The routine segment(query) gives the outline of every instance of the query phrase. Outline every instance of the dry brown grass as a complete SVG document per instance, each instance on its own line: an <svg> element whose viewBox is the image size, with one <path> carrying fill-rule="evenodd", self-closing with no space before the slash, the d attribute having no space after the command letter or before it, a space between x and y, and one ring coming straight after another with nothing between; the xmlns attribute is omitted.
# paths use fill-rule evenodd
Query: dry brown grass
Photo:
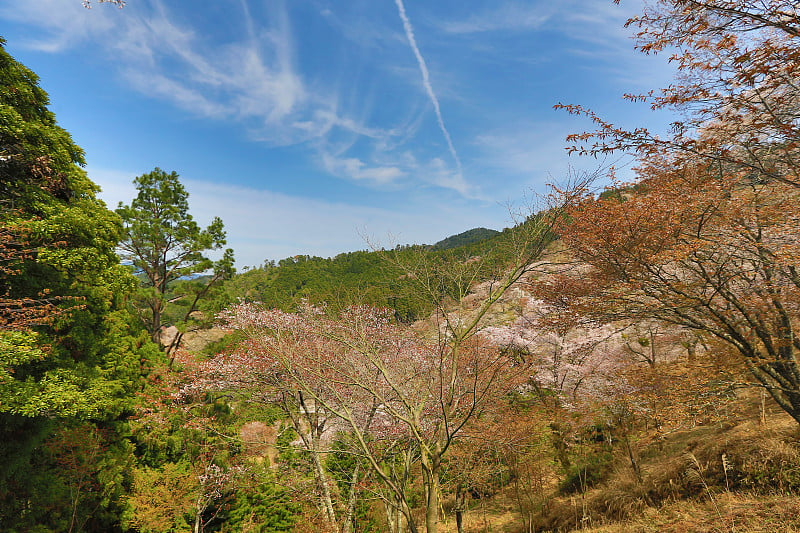
<svg viewBox="0 0 800 533"><path fill-rule="evenodd" d="M783 413L772 412L765 425L760 424L757 416L724 426L700 427L673 433L661 441L649 443L639 451L643 480L638 481L622 455L616 458L613 471L604 483L583 493L570 497L553 497L535 520L535 531L570 531L581 530L610 532L645 531L707 532L726 531L800 531L800 434L794 421Z"/></svg>
<svg viewBox="0 0 800 533"><path fill-rule="evenodd" d="M763 532L800 532L800 435L796 422L774 405L767 410L766 424L760 422L760 401L757 394L748 393L739 398L744 408L736 413L736 420L674 432L661 439L641 440L638 451L643 480L637 480L626 456L619 452L605 481L581 494L564 496L557 493L558 480L551 478L540 489L543 510L534 516L534 531L586 531L600 533L667 532L721 532L740 533ZM470 509L465 515L465 532L528 533L510 485L482 502L472 500ZM457 528L449 507L445 505L446 521L440 531L454 533Z"/></svg>
<svg viewBox="0 0 800 533"><path fill-rule="evenodd" d="M772 495L768 496L727 493L717 495L714 504L710 501L684 500L671 502L659 508L648 508L637 518L622 522L588 529L593 533L647 533L654 532L695 533L718 533L793 532L800 531L800 497L794 496Z"/></svg>

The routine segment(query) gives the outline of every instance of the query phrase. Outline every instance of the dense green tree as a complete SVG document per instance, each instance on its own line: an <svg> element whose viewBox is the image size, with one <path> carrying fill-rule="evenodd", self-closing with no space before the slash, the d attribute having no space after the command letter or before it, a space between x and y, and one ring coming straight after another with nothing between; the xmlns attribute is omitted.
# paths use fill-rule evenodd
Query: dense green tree
<svg viewBox="0 0 800 533"><path fill-rule="evenodd" d="M50 312L31 321L25 313L5 315L0 341L0 412L29 416L95 416L121 409L115 404L141 373L141 357L134 353L145 345L144 339L132 337L129 318L121 306L123 296L135 287L135 280L119 262L114 249L122 233L119 218L96 197L97 188L82 169L83 155L47 108L48 96L37 84L37 76L17 62L0 47L0 225L0 232L14 236L6 247L6 260L0 270L0 293L4 302L35 306L47 300ZM18 252L24 240L24 252Z"/></svg>
<svg viewBox="0 0 800 533"><path fill-rule="evenodd" d="M131 408L134 394L156 353L146 337L139 334L123 304L125 295L135 288L136 280L120 263L114 249L123 232L120 219L95 196L99 189L82 170L83 154L48 109L48 96L38 85L38 77L11 57L0 44L0 282L0 463L0 523L4 531L40 531L77 529L78 524L92 524L90 529L107 531L114 517L98 509L112 509L120 480L103 479L104 464L123 464L129 451L121 445L118 418ZM104 427L91 456L95 464L81 464L87 479L66 476L61 462L69 459L65 453L46 452L72 427L90 428L81 433ZM76 487L94 487L78 498L61 497Z"/></svg>
<svg viewBox="0 0 800 533"><path fill-rule="evenodd" d="M134 181L139 192L129 206L120 203L116 211L124 222L124 236L119 246L123 260L130 262L144 281L135 305L153 341L171 352L181 343L181 332L166 346L162 345L161 330L165 323L171 285L180 279L189 280L210 270L214 272L211 278L192 284L184 284L184 293L176 296L176 300L184 302L182 316L172 317L169 325L183 326L197 308L198 303L217 282L233 274L233 250L226 249L221 259L215 262L205 255L206 251L221 249L226 243L222 220L216 216L207 228L201 229L189 212L188 193L179 180L177 172L168 173L156 167L152 172L136 177Z"/></svg>

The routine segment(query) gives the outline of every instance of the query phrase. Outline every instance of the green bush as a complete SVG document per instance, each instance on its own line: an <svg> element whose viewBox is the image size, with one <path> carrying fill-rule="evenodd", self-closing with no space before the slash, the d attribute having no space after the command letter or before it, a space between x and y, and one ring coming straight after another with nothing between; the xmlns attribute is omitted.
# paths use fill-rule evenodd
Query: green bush
<svg viewBox="0 0 800 533"><path fill-rule="evenodd" d="M611 469L613 458L611 452L603 452L587 456L584 461L572 465L567 471L564 479L559 485L559 490L562 494L567 495L585 491L587 489L596 485L604 480L608 475Z"/></svg>

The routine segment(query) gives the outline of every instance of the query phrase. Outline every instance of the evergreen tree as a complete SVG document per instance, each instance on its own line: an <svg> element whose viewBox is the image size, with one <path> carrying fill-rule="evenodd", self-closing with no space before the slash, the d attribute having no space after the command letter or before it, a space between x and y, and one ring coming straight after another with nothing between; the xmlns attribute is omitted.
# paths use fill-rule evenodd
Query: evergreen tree
<svg viewBox="0 0 800 533"><path fill-rule="evenodd" d="M0 264L0 463L0 530L60 530L64 524L89 524L88 515L76 516L83 511L94 508L93 516L107 516L97 510L114 506L108 491L92 489L82 494L91 501L66 497L74 481L58 463L64 455L43 453L43 447L66 435L62 432L85 421L91 427L104 429L95 455L98 466L118 452L118 417L131 408L133 395L155 353L146 336L139 335L123 305L123 296L135 288L135 280L120 263L114 249L122 233L121 220L96 197L98 189L82 169L83 153L47 108L48 96L38 85L38 76L14 60L0 43ZM105 488L121 480L99 479L96 474L102 469L87 465L86 472ZM101 530L109 526L100 517L91 527ZM41 514L44 508L52 510L47 516Z"/></svg>
<svg viewBox="0 0 800 533"><path fill-rule="evenodd" d="M197 303L215 283L230 276L233 272L233 251L227 248L221 260L213 262L203 254L207 251L219 249L226 244L222 221L217 216L206 229L201 230L189 212L188 193L179 180L177 172L168 173L156 167L152 172L136 177L134 181L138 191L137 197L128 206L120 203L117 212L123 220L125 233L120 246L124 260L130 261L137 271L145 280L136 307L153 341L161 345L161 331L168 303L168 292L172 283L182 278L189 279L213 269L213 277L180 297L189 301L181 318L175 321L180 325L186 322L197 308ZM171 352L177 347L181 339L180 333L166 348Z"/></svg>

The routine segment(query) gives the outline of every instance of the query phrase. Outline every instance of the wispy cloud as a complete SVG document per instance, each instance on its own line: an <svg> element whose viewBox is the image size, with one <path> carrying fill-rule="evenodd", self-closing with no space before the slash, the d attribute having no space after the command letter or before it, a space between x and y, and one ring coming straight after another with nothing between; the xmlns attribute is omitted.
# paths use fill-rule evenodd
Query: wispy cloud
<svg viewBox="0 0 800 533"><path fill-rule="evenodd" d="M392 183L404 175L404 171L396 166L370 166L358 158L352 157L348 157L340 158L328 153L322 153L322 159L323 165L326 170L332 174L347 177L351 179L371 181L377 184L384 185Z"/></svg>
<svg viewBox="0 0 800 533"><path fill-rule="evenodd" d="M20 44L31 49L52 53L59 52L76 45L100 33L111 30L115 26L118 13L109 13L104 9L96 9L88 10L81 6L81 2L65 2L61 0L38 0L34 2L0 2L0 18L21 23L35 23L42 31L30 35Z"/></svg>
<svg viewBox="0 0 800 533"><path fill-rule="evenodd" d="M25 46L52 53L71 52L89 43L104 54L125 85L147 96L167 102L197 117L239 123L251 139L277 147L303 144L319 167L333 176L371 186L415 187L422 183L474 196L474 192L463 176L461 162L443 118L440 103L432 85L428 68L415 39L414 32L401 0L396 1L408 44L414 53L425 90L455 166L455 172L440 168L428 146L412 148L425 113L410 94L408 107L395 106L395 119L372 122L372 108L381 106L382 93L368 84L355 86L353 80L302 68L300 58L289 7L282 1L258 4L244 0L231 0L226 13L226 24L238 30L221 43L219 36L210 36L183 13L175 11L164 0L145 0L130 4L123 10L98 8L88 11L75 2L60 0L14 0L11 7L0 7L0 16L46 30L34 32ZM373 37L373 46L400 48L402 33L390 32L392 37ZM359 29L346 26L347 18L334 27L349 41ZM329 9L319 14L322 20L336 21L338 16ZM418 150L411 160L392 153ZM391 70L391 60L381 67ZM418 173L421 168L431 173Z"/></svg>
<svg viewBox="0 0 800 533"><path fill-rule="evenodd" d="M367 184L383 185L389 183L410 185L421 179L399 160L386 162L388 150L408 149L422 116L413 105L387 129L369 123L369 97L362 88L340 88L314 76L318 73L300 70L289 10L283 1L263 4L263 11L254 16L247 1L234 2L229 9L230 24L240 26L239 37L222 44L196 29L186 19L171 12L166 2L151 0L129 5L123 11L98 8L88 11L76 3L59 0L15 1L15 7L0 7L0 16L45 29L44 35L28 41L26 46L55 54L88 43L105 52L126 85L150 97L166 101L198 117L240 122L252 139L275 146L304 145L314 154L308 159L320 162L322 168L337 177ZM438 101L433 93L424 60L420 57L425 86L434 103L436 115L460 172L460 162L442 120ZM463 190L466 185L446 183L445 187ZM355 153L344 153L357 145ZM350 105L343 109L342 98Z"/></svg>
<svg viewBox="0 0 800 533"><path fill-rule="evenodd" d="M395 0L399 15L402 21L406 36L418 63L421 74L424 87L434 108L438 124L446 141L450 153L456 164L458 176L463 176L461 161L456 151L449 133L445 125L442 115L439 102L431 83L428 68L416 42L413 28L407 15L402 0Z"/></svg>
<svg viewBox="0 0 800 533"><path fill-rule="evenodd" d="M503 0L474 9L468 5L449 21L424 17L413 26L403 0L379 6L369 0L346 3L331 1L304 3L302 9L287 1L220 0L215 3L226 18L211 24L204 10L191 11L162 0L139 0L120 10L101 5L89 11L82 8L79 0L6 0L0 3L0 17L29 25L31 32L24 45L44 51L91 55L93 62L101 55L126 86L195 116L239 125L247 138L275 147L297 146L291 150L329 176L384 190L453 192L467 199L482 199L503 187L518 190L525 174L552 167L548 160L531 154L539 148L522 144L517 123L527 111L497 116L493 95L478 95L478 89L464 90L464 81L474 74L462 65L445 63L435 71L435 85L417 39L430 34L430 51L439 57L477 42L498 55L490 60L523 59L508 51L505 32L548 30L569 35L577 53L596 52L599 61L582 61L582 69L617 67L616 76L636 76L614 47L632 44L620 38L620 22L628 13L610 2L578 0ZM306 39L295 15L308 17L310 4L320 8L311 23L330 33L325 37ZM490 151L488 133L460 153L456 148L451 132L461 144L478 132L490 132L497 142ZM549 133L538 144L556 145L551 150L561 158L563 134ZM550 49L532 49L531 56L547 61ZM423 91L408 90L406 83L418 87L421 76ZM441 109L440 98L444 96L450 108ZM442 137L447 144L422 141ZM456 112L470 112L462 123ZM411 48L416 62L407 57L407 47ZM482 174L489 167L497 172ZM399 14L403 30L396 24Z"/></svg>
<svg viewBox="0 0 800 533"><path fill-rule="evenodd" d="M491 11L471 15L467 19L455 21L447 21L442 24L442 29L448 33L459 34L466 34L499 31L535 29L540 28L554 16L559 10L557 2L549 2L545 4L541 2L533 3L526 3L510 2L505 4L501 4Z"/></svg>
<svg viewBox="0 0 800 533"><path fill-rule="evenodd" d="M291 48L292 36L286 12L277 3L260 40L256 36L247 9L242 12L243 22L250 30L246 39L221 46L213 45L191 28L182 26L173 21L166 7L160 1L154 1L152 10L146 11L124 23L121 34L112 44L114 51L125 60L121 66L122 75L140 91L151 96L172 101L175 105L201 116L247 121L258 132L260 138L280 144L300 143L319 135L325 128L308 126L325 102L310 93L295 66ZM340 121L341 127L346 127L348 122Z"/></svg>

